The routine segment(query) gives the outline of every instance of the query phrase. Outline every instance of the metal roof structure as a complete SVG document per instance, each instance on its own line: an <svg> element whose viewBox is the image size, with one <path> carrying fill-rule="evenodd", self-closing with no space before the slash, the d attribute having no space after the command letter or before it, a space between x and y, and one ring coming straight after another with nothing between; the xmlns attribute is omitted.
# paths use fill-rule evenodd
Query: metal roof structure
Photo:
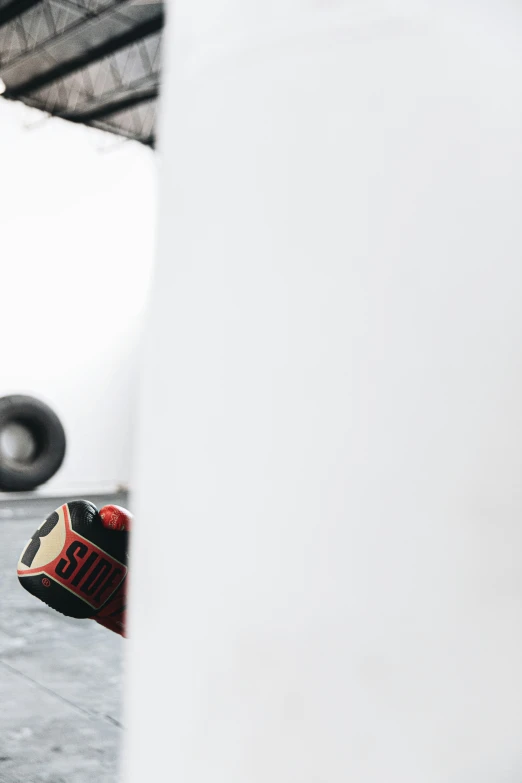
<svg viewBox="0 0 522 783"><path fill-rule="evenodd" d="M21 101L50 115L91 126L154 146L157 102L160 79L161 38L164 21L164 4L153 0L0 0L0 77L5 85L4 98Z"/></svg>

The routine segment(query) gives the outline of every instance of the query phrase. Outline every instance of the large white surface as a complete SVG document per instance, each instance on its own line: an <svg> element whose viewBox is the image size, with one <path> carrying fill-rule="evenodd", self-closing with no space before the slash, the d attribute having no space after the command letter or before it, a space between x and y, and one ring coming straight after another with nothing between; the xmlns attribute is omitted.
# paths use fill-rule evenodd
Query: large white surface
<svg viewBox="0 0 522 783"><path fill-rule="evenodd" d="M513 4L428 4L280 3L177 0L166 32L170 59L163 105L160 253L147 334L136 466L135 529L125 783L154 779L187 783L515 783L522 773L521 735L522 715L522 274L521 255L522 159L522 16Z"/></svg>
<svg viewBox="0 0 522 783"><path fill-rule="evenodd" d="M0 100L0 255L1 262L0 305L0 395L15 393L34 394L50 404L62 419L69 440L65 464L49 485L58 489L80 484L95 487L128 481L135 388L136 341L154 254L155 200L155 158L149 149L57 120L46 120L37 112Z"/></svg>

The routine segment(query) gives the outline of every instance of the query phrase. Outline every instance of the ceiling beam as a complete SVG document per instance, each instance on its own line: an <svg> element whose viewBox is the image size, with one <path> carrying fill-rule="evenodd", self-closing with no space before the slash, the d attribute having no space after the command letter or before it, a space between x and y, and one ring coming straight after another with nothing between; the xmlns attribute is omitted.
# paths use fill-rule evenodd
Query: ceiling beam
<svg viewBox="0 0 522 783"><path fill-rule="evenodd" d="M91 109L79 112L66 112L57 114L63 119L66 119L73 122L84 123L100 120L127 109L136 107L142 103L158 98L158 86L140 93L133 94Z"/></svg>
<svg viewBox="0 0 522 783"><path fill-rule="evenodd" d="M92 64L148 36L160 31L164 24L164 12L162 11L150 19L106 40L101 44L86 51L77 57L60 63L56 66L33 77L24 83L20 84L13 88L7 90L4 96L5 98L16 99L33 92ZM14 0L18 3L24 0Z"/></svg>
<svg viewBox="0 0 522 783"><path fill-rule="evenodd" d="M9 3L0 7L0 28L14 19L35 6L43 2L43 0L12 0Z"/></svg>

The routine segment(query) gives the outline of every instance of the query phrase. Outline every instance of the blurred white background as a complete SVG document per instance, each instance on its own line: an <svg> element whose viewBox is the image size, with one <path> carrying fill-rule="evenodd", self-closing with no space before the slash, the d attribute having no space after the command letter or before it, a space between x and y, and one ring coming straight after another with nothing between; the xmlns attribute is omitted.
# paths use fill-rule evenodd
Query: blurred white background
<svg viewBox="0 0 522 783"><path fill-rule="evenodd" d="M150 149L89 129L45 116L18 103L0 102L0 395L21 393L35 395L51 405L64 423L69 447L63 467L46 487L61 492L77 486L99 488L128 482L132 431L132 410L136 389L136 349L140 318L147 294L153 261L156 205L156 157Z"/></svg>

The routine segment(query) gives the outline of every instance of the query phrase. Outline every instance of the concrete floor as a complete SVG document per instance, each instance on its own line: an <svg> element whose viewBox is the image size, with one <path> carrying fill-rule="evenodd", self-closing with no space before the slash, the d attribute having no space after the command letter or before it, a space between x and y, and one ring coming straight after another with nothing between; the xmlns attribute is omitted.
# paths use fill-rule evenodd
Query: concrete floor
<svg viewBox="0 0 522 783"><path fill-rule="evenodd" d="M70 620L53 611L28 594L17 582L16 567L21 549L42 520L18 515L0 517L0 783L116 783L118 776L118 753L122 733L121 712L122 658L125 640L90 621Z"/></svg>

